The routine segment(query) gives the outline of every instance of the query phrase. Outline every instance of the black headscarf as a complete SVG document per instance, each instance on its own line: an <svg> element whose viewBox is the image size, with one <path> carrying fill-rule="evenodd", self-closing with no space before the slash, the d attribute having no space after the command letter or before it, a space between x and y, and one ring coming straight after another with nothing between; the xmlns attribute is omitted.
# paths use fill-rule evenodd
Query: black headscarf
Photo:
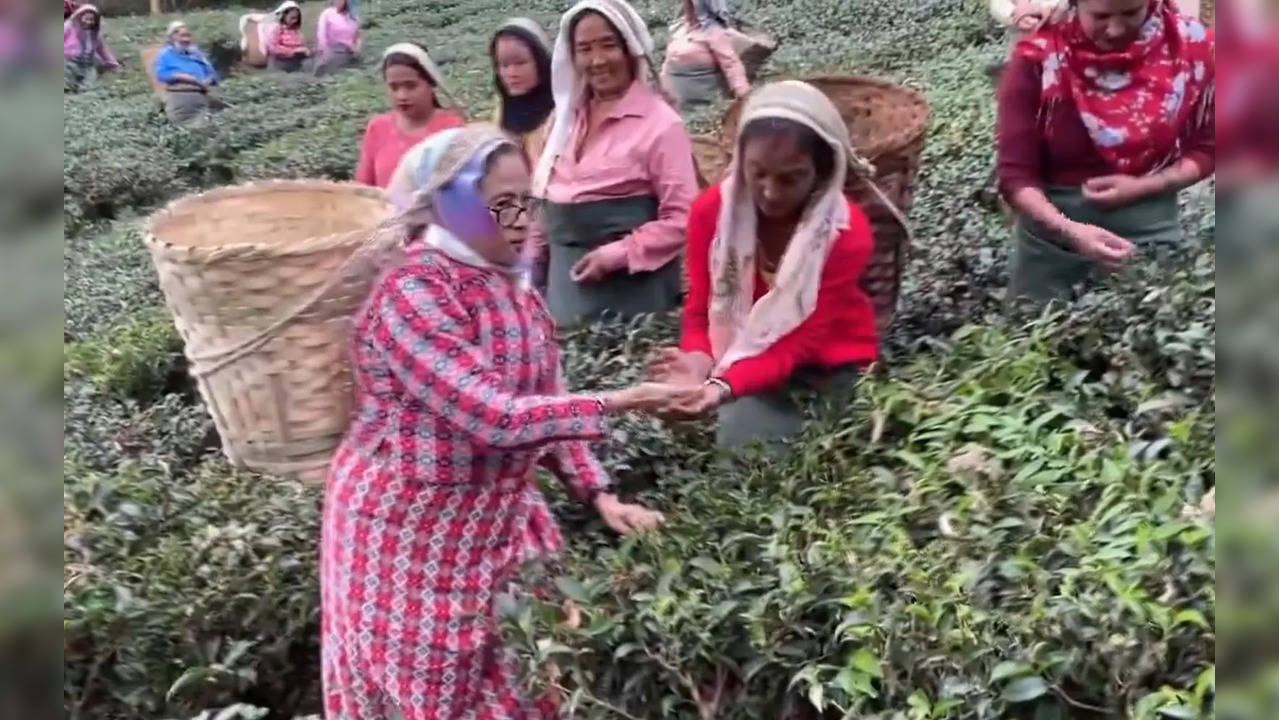
<svg viewBox="0 0 1279 720"><path fill-rule="evenodd" d="M517 25L504 25L494 36L490 44L490 57L494 67L494 81L501 98L501 110L500 123L503 130L514 133L523 134L531 132L542 126L554 109L554 101L551 79L551 53L543 41L528 30ZM534 89L523 96L515 97L508 94L497 71L496 62L496 47L498 39L504 35L519 39L528 47L533 56L537 68L538 83Z"/></svg>

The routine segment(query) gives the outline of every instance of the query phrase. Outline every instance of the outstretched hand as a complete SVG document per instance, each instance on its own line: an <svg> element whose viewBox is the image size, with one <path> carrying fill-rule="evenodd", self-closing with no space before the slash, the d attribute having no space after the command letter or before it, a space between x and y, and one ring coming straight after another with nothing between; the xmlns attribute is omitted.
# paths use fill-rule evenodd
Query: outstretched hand
<svg viewBox="0 0 1279 720"><path fill-rule="evenodd" d="M656 382L645 382L633 387L607 392L600 395L606 410L610 412L641 411L660 412L671 406L691 400L700 390L700 386L694 386Z"/></svg>
<svg viewBox="0 0 1279 720"><path fill-rule="evenodd" d="M685 385L700 385L708 378L714 362L708 355L698 352L686 352L678 348L668 347L658 351L650 358L646 371L647 376L657 382Z"/></svg>
<svg viewBox="0 0 1279 720"><path fill-rule="evenodd" d="M619 500L616 495L609 493L601 493L595 498L594 506L607 526L620 534L628 535L655 530L665 521L661 512L654 511L637 504L625 503Z"/></svg>

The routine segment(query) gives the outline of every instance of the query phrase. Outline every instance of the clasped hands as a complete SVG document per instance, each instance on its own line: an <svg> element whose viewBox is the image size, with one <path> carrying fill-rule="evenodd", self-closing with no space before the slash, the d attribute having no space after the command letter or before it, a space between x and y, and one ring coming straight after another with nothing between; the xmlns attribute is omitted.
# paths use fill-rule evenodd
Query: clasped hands
<svg viewBox="0 0 1279 720"><path fill-rule="evenodd" d="M610 412L632 410L643 411L657 416L688 419L704 416L728 400L728 394L720 385L706 383L714 362L706 354L685 352L676 348L664 348L651 358L646 371L646 381L629 388L604 393L600 397Z"/></svg>

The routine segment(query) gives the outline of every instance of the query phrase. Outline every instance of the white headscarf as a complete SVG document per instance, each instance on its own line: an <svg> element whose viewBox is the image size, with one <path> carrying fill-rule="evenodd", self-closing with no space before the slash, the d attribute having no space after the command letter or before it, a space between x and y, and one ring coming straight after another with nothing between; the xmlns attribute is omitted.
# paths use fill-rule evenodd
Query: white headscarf
<svg viewBox="0 0 1279 720"><path fill-rule="evenodd" d="M452 105L459 105L453 98L446 85L443 74L438 66L424 49L418 45L408 42L400 42L386 48L382 55L381 62L384 69L387 57L393 54L401 54L411 56L432 81L437 92Z"/></svg>
<svg viewBox="0 0 1279 720"><path fill-rule="evenodd" d="M299 4L294 0L284 0L273 12L273 14L278 20L282 22L285 13L291 9L296 9L301 15L302 10Z"/></svg>
<svg viewBox="0 0 1279 720"><path fill-rule="evenodd" d="M171 44L173 36L178 30L189 27L183 20L174 20L167 26L166 33L166 38Z"/></svg>
<svg viewBox="0 0 1279 720"><path fill-rule="evenodd" d="M656 87L656 77L650 64L654 48L653 40L643 19L625 0L582 0L562 16L558 35L552 56L552 86L556 106L552 127L542 154L534 171L532 185L534 195L543 197L554 165L568 141L576 111L585 95L586 81L576 73L570 30L576 17L587 11L594 11L605 17L621 34L631 56L639 60L637 81L641 80Z"/></svg>
<svg viewBox="0 0 1279 720"><path fill-rule="evenodd" d="M711 287L709 322L715 373L721 373L737 361L759 355L804 322L815 310L823 270L834 242L850 224L849 204L842 190L850 168L866 177L873 174L871 166L854 151L846 123L827 96L811 85L796 80L768 84L750 96L739 120L734 158L722 186L722 203L709 257ZM824 186L815 189L781 260L771 289L757 301L753 301L757 245L757 211L743 181L741 137L749 122L762 118L781 118L799 123L815 131L831 148L835 158L833 173Z"/></svg>

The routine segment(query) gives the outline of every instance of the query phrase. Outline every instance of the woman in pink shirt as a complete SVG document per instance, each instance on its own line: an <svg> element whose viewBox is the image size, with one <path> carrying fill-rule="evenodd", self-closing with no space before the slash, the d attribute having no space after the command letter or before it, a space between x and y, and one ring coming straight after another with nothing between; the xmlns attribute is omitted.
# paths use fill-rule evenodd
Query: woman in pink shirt
<svg viewBox="0 0 1279 720"><path fill-rule="evenodd" d="M700 105L710 104L726 92L737 98L745 97L752 90L746 69L735 49L728 33L722 0L684 0L683 16L673 25L662 70L662 84L677 100L681 111L691 110Z"/></svg>
<svg viewBox="0 0 1279 720"><path fill-rule="evenodd" d="M387 48L382 57L382 72L392 107L390 112L378 115L369 121L364 134L354 178L356 182L388 189L396 169L405 153L419 142L441 130L464 125L463 117L442 107L436 93L444 88L443 78L437 66L422 47L413 43L398 43Z"/></svg>
<svg viewBox="0 0 1279 720"><path fill-rule="evenodd" d="M74 87L85 81L94 73L118 69L120 65L102 36L100 12L96 6L89 4L78 6L64 22L64 68L67 81Z"/></svg>
<svg viewBox="0 0 1279 720"><path fill-rule="evenodd" d="M534 175L533 195L542 199L542 228L547 246L547 301L553 316L560 324L571 324L607 313L627 316L673 309L678 303L680 284L680 256L689 209L698 191L689 138L679 117L655 89L656 78L649 59L654 46L644 22L625 0L584 0L564 14L552 61L552 84L556 102L555 120Z"/></svg>
<svg viewBox="0 0 1279 720"><path fill-rule="evenodd" d="M361 42L358 20L348 0L333 0L332 6L324 10L317 21L316 34L318 61L315 75L320 76L358 65Z"/></svg>
<svg viewBox="0 0 1279 720"><path fill-rule="evenodd" d="M284 72L296 72L302 69L304 63L311 53L306 44L302 29L302 15L300 6L293 0L286 0L275 11L277 22L269 33L267 46L268 68Z"/></svg>

